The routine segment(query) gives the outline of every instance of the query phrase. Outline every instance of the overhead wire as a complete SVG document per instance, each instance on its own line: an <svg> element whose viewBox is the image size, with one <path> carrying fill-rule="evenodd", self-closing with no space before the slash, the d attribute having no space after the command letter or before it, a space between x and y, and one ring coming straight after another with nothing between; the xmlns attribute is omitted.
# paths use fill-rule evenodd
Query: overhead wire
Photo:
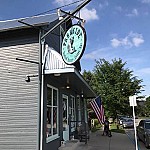
<svg viewBox="0 0 150 150"><path fill-rule="evenodd" d="M79 0L74 2L73 2L62 6L51 9L41 13L34 15L35 16L36 16L48 13L49 12L57 10L61 8L69 6L75 4L79 2L83 1L85 0Z"/></svg>
<svg viewBox="0 0 150 150"><path fill-rule="evenodd" d="M61 8L69 6L83 1L85 0L79 0L65 5L62 5L62 6L51 9L44 12L42 12L38 14L27 17L30 18L44 14L45 14L52 11L57 10ZM20 20L22 21L28 19L26 18L22 19Z"/></svg>
<svg viewBox="0 0 150 150"><path fill-rule="evenodd" d="M71 5L84 1L85 0L80 0L73 2L62 6L51 9L40 13L32 16L29 16L28 18L41 15L44 14L57 10ZM56 41L54 40L53 40L53 45L55 43L56 45ZM64 22L67 22L69 19L68 19ZM25 20L26 19L22 19L21 21ZM74 19L72 18L70 19L72 20ZM61 35L56 35L59 36ZM77 16L77 13L76 14ZM24 24L25 24L25 23L24 22ZM45 31L46 31L46 30L45 29ZM53 34L53 33L52 32L52 34ZM52 38L53 38L53 37L52 36Z"/></svg>
<svg viewBox="0 0 150 150"><path fill-rule="evenodd" d="M73 2L62 6L51 9L41 13L31 16L27 17L29 18L32 17L37 16L48 13L49 12L60 9L61 8L69 6L83 1L85 0L79 0L74 2ZM20 22L27 19L25 18L23 19L20 20L22 21L19 20ZM65 21L66 23L69 19ZM71 19L73 20L72 17ZM77 14L77 13L76 12L76 14ZM25 24L25 23L24 22L24 24Z"/></svg>

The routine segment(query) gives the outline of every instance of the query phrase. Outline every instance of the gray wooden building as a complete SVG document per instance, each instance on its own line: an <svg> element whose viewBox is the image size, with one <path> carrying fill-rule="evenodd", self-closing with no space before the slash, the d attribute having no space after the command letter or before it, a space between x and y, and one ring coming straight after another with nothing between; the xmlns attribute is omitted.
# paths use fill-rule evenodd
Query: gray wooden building
<svg viewBox="0 0 150 150"><path fill-rule="evenodd" d="M44 15L27 18L4 21L0 21L0 150L39 150L40 148L44 150L57 150L61 145L61 141L65 141L70 140L76 129L82 123L81 121L87 122L86 105L86 99L97 96L83 78L80 72L80 61L73 65L68 65L64 63L61 57L61 52L60 50L62 38L61 30L66 31L72 24L71 19L63 23L61 27L59 27L51 33L45 38L43 43L41 43L41 36L54 26L59 20L57 14L47 14L49 15ZM43 72L41 71L43 63L42 57L45 58ZM40 50L44 47L44 53Z"/></svg>

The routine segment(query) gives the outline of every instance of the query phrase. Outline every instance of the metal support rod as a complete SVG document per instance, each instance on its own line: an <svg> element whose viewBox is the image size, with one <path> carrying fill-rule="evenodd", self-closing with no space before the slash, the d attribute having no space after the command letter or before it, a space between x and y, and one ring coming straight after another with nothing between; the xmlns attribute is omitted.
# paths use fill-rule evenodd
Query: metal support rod
<svg viewBox="0 0 150 150"><path fill-rule="evenodd" d="M30 75L30 74L26 76L28 77L38 77L40 75L36 74Z"/></svg>
<svg viewBox="0 0 150 150"><path fill-rule="evenodd" d="M59 26L66 20L69 19L70 15L71 15L73 15L77 12L92 0L86 0L81 4L73 11L63 19L57 23L57 24L44 34L41 38L41 41L43 39L50 33Z"/></svg>
<svg viewBox="0 0 150 150"><path fill-rule="evenodd" d="M27 62L37 64L39 64L39 62L37 62L29 60L18 58L15 59L17 60Z"/></svg>
<svg viewBox="0 0 150 150"><path fill-rule="evenodd" d="M41 27L37 27L30 24L26 23L21 20L18 20L18 22L31 27L39 30L40 28Z"/></svg>
<svg viewBox="0 0 150 150"><path fill-rule="evenodd" d="M47 32L48 31L43 28L29 24L24 22L20 20L18 20L18 22L33 28L38 30L42 29L40 30L43 30ZM59 36L61 36L55 33L52 33L54 35Z"/></svg>
<svg viewBox="0 0 150 150"><path fill-rule="evenodd" d="M43 150L43 114L44 116L43 111L43 99L40 98L43 97L43 85L42 80L43 82L42 75L43 71L42 70L42 63L43 55L42 57L43 51L43 44L44 40L41 40L41 36L43 35L43 31L41 28L39 35L39 74L38 72L39 76L38 75L39 79L39 92L38 107L38 150Z"/></svg>
<svg viewBox="0 0 150 150"><path fill-rule="evenodd" d="M40 110L41 110L40 114L41 112L40 117L41 115L40 122L41 120L40 129L41 133L40 134L40 150L43 150L43 142L44 142L43 138L44 134L43 136L44 132L44 67L42 64L41 69L41 96L40 94L41 98L40 97L41 101L41 107ZM43 65L43 56L45 47L45 43L44 39L41 43L41 47L42 61L41 59Z"/></svg>
<svg viewBox="0 0 150 150"><path fill-rule="evenodd" d="M68 15L69 16L73 18L75 18L83 22L85 21L85 20L71 14L60 9L61 12Z"/></svg>

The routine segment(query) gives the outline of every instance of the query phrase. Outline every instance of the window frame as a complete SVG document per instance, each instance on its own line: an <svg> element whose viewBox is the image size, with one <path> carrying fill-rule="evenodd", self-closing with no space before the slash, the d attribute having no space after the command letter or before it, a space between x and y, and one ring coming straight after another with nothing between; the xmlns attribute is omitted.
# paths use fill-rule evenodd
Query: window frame
<svg viewBox="0 0 150 150"><path fill-rule="evenodd" d="M76 121L76 105L75 100L76 102L75 96L71 95L70 94L71 104L70 111L71 115L70 113L71 119L71 121ZM71 132L75 131L76 125L76 123L74 122L72 122L73 126L73 128L71 124Z"/></svg>
<svg viewBox="0 0 150 150"><path fill-rule="evenodd" d="M81 116L82 118L81 113L81 100L79 96L77 98L77 103L78 117L78 126L81 126L81 120L82 122Z"/></svg>
<svg viewBox="0 0 150 150"><path fill-rule="evenodd" d="M46 137L46 143L50 143L49 142L54 140L60 137L59 134L59 109L58 111L59 107L59 103L58 99L59 93L58 92L58 88L55 87L48 84L47 85L47 97L48 95L48 88L50 88L52 93L50 94L52 95L51 99L52 97L51 102L51 106L49 104L49 108L50 107L52 108L50 118L51 116L51 125L52 123L51 131L52 135L48 137ZM56 124L57 128L56 132L57 130L56 134L52 134L54 133L53 130L53 122L54 124L53 115L53 109L56 108L57 108L57 117L56 122L57 120ZM58 104L54 106L53 103L54 105L54 89L57 93L57 101L56 104ZM46 110L48 107L48 103L47 105L46 103ZM46 129L47 127L47 121L46 123Z"/></svg>

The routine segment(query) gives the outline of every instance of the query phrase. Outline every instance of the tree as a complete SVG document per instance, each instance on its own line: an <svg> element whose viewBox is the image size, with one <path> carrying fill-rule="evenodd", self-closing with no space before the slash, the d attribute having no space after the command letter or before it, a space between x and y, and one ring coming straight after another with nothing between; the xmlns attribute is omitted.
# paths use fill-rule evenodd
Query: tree
<svg viewBox="0 0 150 150"><path fill-rule="evenodd" d="M83 74L83 76L87 83L91 86L93 85L93 81L91 80L95 79L93 77L93 73L90 71L88 71L84 70L82 76ZM94 119L95 118L97 118L96 115L92 109L91 104L90 106L90 101L92 100L88 99L87 104L87 108L89 116Z"/></svg>
<svg viewBox="0 0 150 150"><path fill-rule="evenodd" d="M146 102L144 104L144 110L142 111L144 111L146 116L150 116L150 96L146 98Z"/></svg>
<svg viewBox="0 0 150 150"><path fill-rule="evenodd" d="M83 76L87 83L88 83L91 87L93 83L92 79L93 81L93 75L91 71L88 71L84 70L83 72Z"/></svg>
<svg viewBox="0 0 150 150"><path fill-rule="evenodd" d="M88 72L84 71L83 75L87 81L91 85L93 89L97 94L101 96L104 107L105 107L106 115L115 117L116 119L117 115L117 114L132 115L132 110L130 106L129 105L129 96L141 93L141 89L143 86L141 85L142 81L135 76L133 76L133 71L131 71L127 68L128 69L125 68L126 62L124 64L121 59L117 60L116 59L112 60L112 64L104 59L98 59L100 60L96 60L96 64L94 67L93 72Z"/></svg>

